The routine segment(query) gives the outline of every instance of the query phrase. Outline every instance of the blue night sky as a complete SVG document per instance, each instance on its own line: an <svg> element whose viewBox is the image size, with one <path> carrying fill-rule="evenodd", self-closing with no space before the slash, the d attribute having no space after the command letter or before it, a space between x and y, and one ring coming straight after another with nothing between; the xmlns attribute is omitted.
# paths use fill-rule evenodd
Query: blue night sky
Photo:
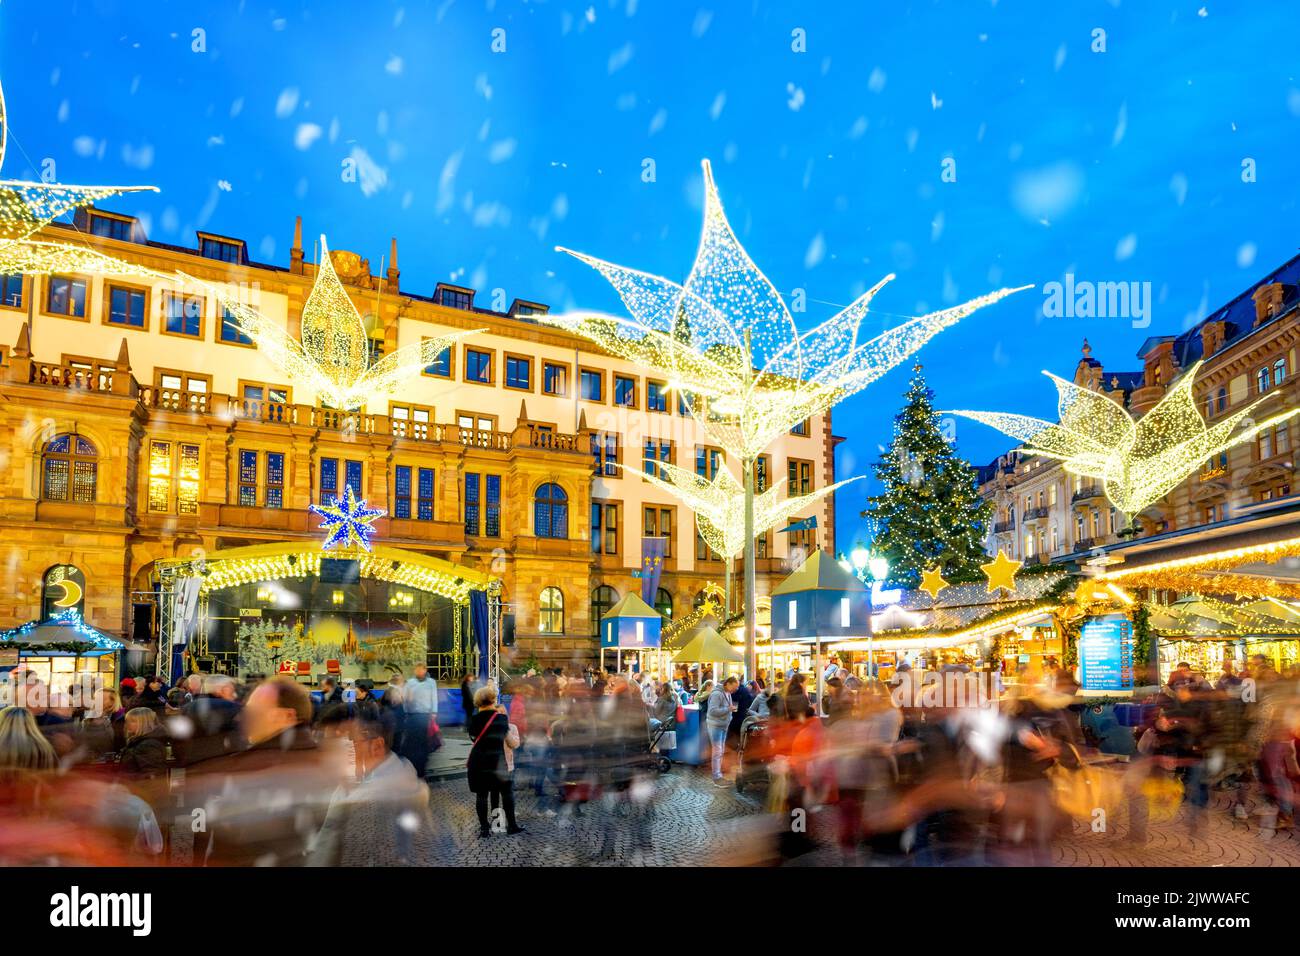
<svg viewBox="0 0 1300 956"><path fill-rule="evenodd" d="M151 239L193 245L196 228L246 238L253 259L287 265L294 215L304 216L304 232L379 261L397 235L404 289L428 293L442 279L552 304L617 310L617 297L594 272L552 250L558 243L681 281L690 267L700 226L702 157L711 158L727 213L751 254L782 291L806 288L811 306L800 322L820 322L891 270L899 278L875 300L874 329L1008 284L1040 287L970 317L921 351L938 407L997 408L1051 417L1055 393L1039 369L1071 375L1085 334L1108 369L1137 369L1136 349L1148 335L1178 333L1295 253L1293 169L1300 142L1300 91L1295 52L1264 4L1248 14L1218 3L948 3L860 4L653 2L223 3L204 13L188 2L13 0L0 7L0 65L13 137L3 174L26 179L48 157L62 182L156 183L161 194L112 200L109 207L141 216ZM1154 301L1150 328L1136 329L1129 320L1044 318L1042 285L1071 273L1084 280L1151 282ZM888 438L909 371L903 366L836 410L840 477L866 472ZM979 464L1008 447L998 433L962 422L958 449ZM851 547L864 490L840 495L840 547ZM339 170L349 156L365 170L359 182L344 182ZM493 29L505 29L506 52L491 52ZM940 180L946 157L956 160L957 182ZM1256 161L1257 182L1242 182L1243 159ZM792 52L793 30L805 30L807 52ZM641 181L644 159L654 159L658 181ZM192 52L194 29L205 30L206 52ZM1105 53L1091 52L1096 28L1105 30Z"/></svg>

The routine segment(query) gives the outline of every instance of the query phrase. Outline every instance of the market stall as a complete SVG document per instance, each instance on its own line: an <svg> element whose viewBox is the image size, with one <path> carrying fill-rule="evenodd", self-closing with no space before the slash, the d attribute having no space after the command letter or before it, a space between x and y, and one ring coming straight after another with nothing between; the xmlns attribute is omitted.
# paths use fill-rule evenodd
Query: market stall
<svg viewBox="0 0 1300 956"><path fill-rule="evenodd" d="M687 635L684 645L672 655L673 664L687 664L710 665L716 682L731 674L739 675L743 672L744 654L709 625L700 625ZM685 719L677 725L677 748L671 754L675 762L698 766L706 759L709 751L702 710L708 704L692 702L684 705Z"/></svg>
<svg viewBox="0 0 1300 956"><path fill-rule="evenodd" d="M40 621L33 621L0 633L0 677L7 688L11 673L21 670L38 679L48 687L64 692L74 686L88 693L99 687L116 689L120 654L125 644L87 624L75 609L68 609Z"/></svg>
<svg viewBox="0 0 1300 956"><path fill-rule="evenodd" d="M606 651L612 651L615 656L616 671L622 673L625 659L634 668L647 673L647 665L653 670L663 673L663 653L661 647L663 616L634 592L629 592L602 617L600 624L600 668L605 671Z"/></svg>

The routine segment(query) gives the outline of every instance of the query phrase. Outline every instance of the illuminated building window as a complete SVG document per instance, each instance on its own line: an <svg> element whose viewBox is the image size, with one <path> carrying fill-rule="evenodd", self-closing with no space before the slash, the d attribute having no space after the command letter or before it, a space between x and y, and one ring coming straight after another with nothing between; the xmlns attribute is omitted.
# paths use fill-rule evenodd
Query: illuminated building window
<svg viewBox="0 0 1300 956"><path fill-rule="evenodd" d="M149 449L148 511L155 513L171 513L174 505L176 513L182 515L197 514L200 483L200 448L198 444L152 440Z"/></svg>
<svg viewBox="0 0 1300 956"><path fill-rule="evenodd" d="M551 586L543 589L540 595L539 631L543 634L564 634L564 600L562 591L557 587Z"/></svg>

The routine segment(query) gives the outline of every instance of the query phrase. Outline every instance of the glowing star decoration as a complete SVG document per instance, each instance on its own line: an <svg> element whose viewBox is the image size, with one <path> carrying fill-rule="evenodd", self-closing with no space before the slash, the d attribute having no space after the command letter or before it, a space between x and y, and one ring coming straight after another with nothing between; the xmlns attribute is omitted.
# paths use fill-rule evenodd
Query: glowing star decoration
<svg viewBox="0 0 1300 956"><path fill-rule="evenodd" d="M711 549L725 560L739 556L745 546L745 494L740 482L725 468L720 468L712 480L699 476L695 472L653 459L646 459L657 467L658 474L640 474L649 483L677 497L694 512L700 535ZM779 498L782 483L777 483L754 498L754 528L757 537L771 529L784 526L790 518L841 487L859 479L852 478L819 489L807 495ZM624 468L631 475L638 474L633 469Z"/></svg>
<svg viewBox="0 0 1300 956"><path fill-rule="evenodd" d="M869 385L936 335L965 316L1018 290L1004 289L946 310L915 318L866 342L859 336L871 299L893 276L888 276L838 314L811 331L801 334L780 293L747 255L727 220L708 163L704 162L705 220L695 261L684 285L561 248L599 271L617 289L629 317L572 313L538 316L538 320L582 335L617 356L667 372L682 401L712 440L745 461L759 456L772 441L820 411Z"/></svg>
<svg viewBox="0 0 1300 956"><path fill-rule="evenodd" d="M333 497L333 504L323 506L309 505L309 510L324 519L319 527L331 532L322 545L323 550L329 550L341 545L346 548L358 547L370 552L370 536L375 532L370 523L387 513L383 510L366 508L366 501L356 499L351 485L346 485L343 497Z"/></svg>
<svg viewBox="0 0 1300 956"><path fill-rule="evenodd" d="M34 274L78 273L128 275L163 279L168 277L145 267L124 262L85 246L30 238L50 223L69 212L108 197L129 192L158 191L153 186L81 186L0 179L0 274ZM9 143L7 112L0 88L0 167Z"/></svg>
<svg viewBox="0 0 1300 956"><path fill-rule="evenodd" d="M978 420L1026 443L1025 453L1061 460L1067 473L1102 481L1106 496L1127 522L1168 493L1213 458L1300 413L1300 406L1255 423L1252 412L1274 395L1270 394L1208 427L1191 393L1199 362L1191 366L1156 405L1136 421L1123 407L1105 394L1087 389L1045 372L1057 386L1059 422L1053 423L1027 416L996 412L955 411L950 413Z"/></svg>
<svg viewBox="0 0 1300 956"><path fill-rule="evenodd" d="M921 585L919 589L929 594L932 602L936 600L940 591L948 586L948 582L943 578L941 566L937 566L923 572Z"/></svg>
<svg viewBox="0 0 1300 956"><path fill-rule="evenodd" d="M1006 555L1004 550L1000 549L997 556L992 562L980 566L988 580L987 587L988 593L994 593L1000 588L1004 588L1010 592L1015 593L1015 575L1022 566L1022 562L1012 560Z"/></svg>
<svg viewBox="0 0 1300 956"><path fill-rule="evenodd" d="M301 313L301 342L288 334L282 323L239 301L230 290L187 277L188 281L206 287L242 331L256 343L267 358L283 370L292 381L315 392L322 405L349 412L397 391L398 387L436 362L443 351L458 340L486 329L457 331L400 348L371 364L369 341L361 316L335 272L324 236L321 237L321 255L313 286Z"/></svg>

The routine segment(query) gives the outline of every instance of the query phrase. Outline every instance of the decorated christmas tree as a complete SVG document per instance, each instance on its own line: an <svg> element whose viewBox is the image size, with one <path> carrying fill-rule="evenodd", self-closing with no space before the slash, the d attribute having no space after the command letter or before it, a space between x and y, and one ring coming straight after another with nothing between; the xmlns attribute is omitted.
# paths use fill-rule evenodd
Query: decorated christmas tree
<svg viewBox="0 0 1300 956"><path fill-rule="evenodd" d="M871 499L863 516L873 519L879 529L873 546L889 560L891 581L915 588L923 571L939 566L950 582L979 578L979 565L988 561L983 546L992 505L979 497L975 469L957 454L943 432L932 402L933 396L917 363L906 397L906 403L895 419L895 433L890 446L874 468L883 490Z"/></svg>

